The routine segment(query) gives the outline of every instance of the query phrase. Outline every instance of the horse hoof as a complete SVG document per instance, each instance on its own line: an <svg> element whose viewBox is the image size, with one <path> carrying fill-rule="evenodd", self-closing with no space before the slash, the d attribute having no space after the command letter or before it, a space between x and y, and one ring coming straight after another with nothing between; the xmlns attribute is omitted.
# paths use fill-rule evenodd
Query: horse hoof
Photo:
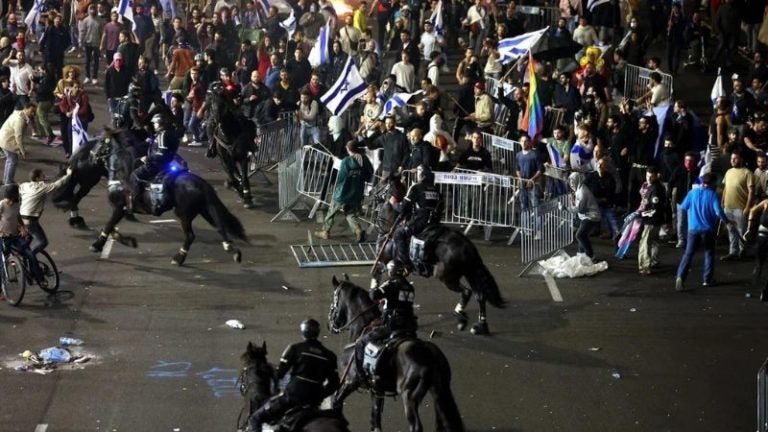
<svg viewBox="0 0 768 432"><path fill-rule="evenodd" d="M95 252L97 253L102 251L104 243L100 241L95 241L89 248L89 249L91 252Z"/></svg>
<svg viewBox="0 0 768 432"><path fill-rule="evenodd" d="M176 253L172 259L171 263L174 265L178 266L182 266L183 265L186 258L186 254Z"/></svg>
<svg viewBox="0 0 768 432"><path fill-rule="evenodd" d="M70 226L74 228L81 229L87 228L87 227L83 218L79 216L75 216L77 217L73 217L69 218L69 222Z"/></svg>
<svg viewBox="0 0 768 432"><path fill-rule="evenodd" d="M471 330L470 330L472 334L477 335L488 335L489 331L487 323L483 322L478 322L472 326Z"/></svg>
<svg viewBox="0 0 768 432"><path fill-rule="evenodd" d="M233 255L233 258L234 262L239 263L237 264L241 263L242 255L240 250L238 248Z"/></svg>
<svg viewBox="0 0 768 432"><path fill-rule="evenodd" d="M254 206L253 202L252 202L248 200L244 201L243 207L246 209L250 209L254 208Z"/></svg>
<svg viewBox="0 0 768 432"><path fill-rule="evenodd" d="M463 331L465 330L468 323L468 318L465 312L454 312L455 317L456 316L458 323L457 322L457 327L459 331Z"/></svg>

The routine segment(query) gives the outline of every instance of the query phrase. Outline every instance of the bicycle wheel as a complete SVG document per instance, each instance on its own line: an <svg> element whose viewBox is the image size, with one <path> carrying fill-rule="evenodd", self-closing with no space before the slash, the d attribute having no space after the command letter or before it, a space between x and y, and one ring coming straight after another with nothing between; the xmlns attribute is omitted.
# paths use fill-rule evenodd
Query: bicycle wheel
<svg viewBox="0 0 768 432"><path fill-rule="evenodd" d="M47 283L47 288L39 285L42 290L50 294L56 293L58 291L60 283L59 273L53 258L44 250L37 253L38 262L41 270Z"/></svg>
<svg viewBox="0 0 768 432"><path fill-rule="evenodd" d="M20 258L12 254L5 258L5 270L2 276L2 281L1 285L3 294L6 300L10 305L15 306L19 305L24 296L26 287L26 278L23 264Z"/></svg>

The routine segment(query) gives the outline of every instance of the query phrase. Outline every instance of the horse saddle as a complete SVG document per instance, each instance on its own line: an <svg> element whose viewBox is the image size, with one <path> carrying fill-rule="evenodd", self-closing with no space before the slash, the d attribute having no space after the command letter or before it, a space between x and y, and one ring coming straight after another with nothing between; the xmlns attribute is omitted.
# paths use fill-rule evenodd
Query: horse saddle
<svg viewBox="0 0 768 432"><path fill-rule="evenodd" d="M438 225L428 227L419 233L411 236L409 248L409 257L412 263L421 276L426 277L431 277L434 270L433 261L434 263L434 256L435 240L444 232L445 228Z"/></svg>
<svg viewBox="0 0 768 432"><path fill-rule="evenodd" d="M413 339L414 335L401 332L394 332L389 338L378 341L372 341L367 344L364 351L363 368L366 379L373 391L383 393L391 393L396 391L394 377L391 371L386 370L384 366L387 362L381 361L392 355L399 345L406 340Z"/></svg>
<svg viewBox="0 0 768 432"><path fill-rule="evenodd" d="M322 410L311 405L304 405L289 409L278 424L274 425L273 430L276 432L301 432L303 427L314 419L321 418L334 418L344 420L337 411L331 410Z"/></svg>
<svg viewBox="0 0 768 432"><path fill-rule="evenodd" d="M149 184L149 210L154 216L158 216L172 208L172 198L171 193L173 183L179 174L188 171L186 164L187 163L177 156L168 164L168 166L155 176Z"/></svg>

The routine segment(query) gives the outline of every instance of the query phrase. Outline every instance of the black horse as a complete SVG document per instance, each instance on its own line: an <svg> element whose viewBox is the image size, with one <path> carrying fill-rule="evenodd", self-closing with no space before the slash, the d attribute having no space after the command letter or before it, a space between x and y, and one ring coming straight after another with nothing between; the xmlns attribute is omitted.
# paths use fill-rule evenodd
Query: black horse
<svg viewBox="0 0 768 432"><path fill-rule="evenodd" d="M397 344L390 355L386 355L381 360L385 364L379 368L383 372L380 382L373 386L357 375L357 369L354 365L354 344L347 346L340 359L341 364L345 369L342 385L336 396L335 405L340 406L351 393L362 386L370 389L372 398L371 425L373 431L381 431L381 419L383 408L383 394L401 394L410 432L422 432L423 428L418 409L427 392L431 393L434 403L436 427L437 431L458 432L464 431L464 425L450 387L451 377L450 365L441 350L433 343L414 338L407 338ZM332 302L329 313L329 329L335 333L348 329L351 342L357 340L371 323L380 316L378 305L374 303L367 291L351 282L345 274L345 280L340 281L334 276L332 280L334 290Z"/></svg>
<svg viewBox="0 0 768 432"><path fill-rule="evenodd" d="M459 323L457 328L464 330L468 322L468 317L464 310L474 292L479 308L479 321L471 327L472 334L489 334L486 318L486 302L498 308L504 308L506 303L493 276L485 265L475 245L462 233L441 225L426 228L418 237L426 240L425 244L424 261L434 268L433 274L449 289L460 293L460 299L454 311ZM394 242L390 240L384 246L381 254L380 263L385 263L394 258ZM379 265L374 270L374 278L378 280L384 272L384 265ZM464 277L470 286L466 287L461 281Z"/></svg>
<svg viewBox="0 0 768 432"><path fill-rule="evenodd" d="M237 104L232 103L222 90L210 91L208 100L211 104L212 137L210 137L225 171L228 177L227 186L235 189L242 199L245 208L253 208L253 202L251 193L248 167L250 163L250 154L256 150L255 142L256 134L256 126L242 112Z"/></svg>
<svg viewBox="0 0 768 432"><path fill-rule="evenodd" d="M110 234L134 247L137 245L135 239L123 237L116 230L117 225L126 214L126 207L129 191L128 187L136 158L136 147L131 144L130 136L123 131L107 130L104 136L93 149L93 144L82 148L73 156L73 160L87 159L92 153L96 155L86 166L91 168L78 172L79 164L74 164L74 174L70 182L92 185L98 182L104 171L108 172L109 183L108 197L113 209L112 215L98 238L91 246L91 250L96 252L101 251ZM215 227L224 240L224 250L233 254L233 259L239 263L241 259L241 251L232 244L230 235L248 242L241 223L223 204L212 187L203 179L189 172L182 171L176 174L167 191L168 201L167 209L173 208L176 215L180 220L185 236L184 244L178 253L174 255L172 262L180 266L184 263L189 249L195 237L192 227L192 222L198 214ZM137 211L150 208L150 189L146 188L142 197L133 207ZM72 202L66 197L59 196L60 202Z"/></svg>
<svg viewBox="0 0 768 432"><path fill-rule="evenodd" d="M244 430L251 415L275 394L277 386L275 370L267 360L267 349L265 341L260 348L249 342L245 352L241 357L244 366L240 379L240 392L246 399L247 411L244 407L238 419L238 427ZM311 416L309 420L299 421L304 424L298 429L291 432L349 432L346 420L337 412L318 411ZM243 418L243 413L247 413L247 417Z"/></svg>

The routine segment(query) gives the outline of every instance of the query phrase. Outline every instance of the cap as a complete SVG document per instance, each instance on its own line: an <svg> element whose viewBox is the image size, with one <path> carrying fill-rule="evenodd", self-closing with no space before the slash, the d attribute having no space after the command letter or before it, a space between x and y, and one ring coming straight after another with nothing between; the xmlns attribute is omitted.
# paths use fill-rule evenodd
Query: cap
<svg viewBox="0 0 768 432"><path fill-rule="evenodd" d="M401 11L404 10L410 10L410 9L409 5L404 5L401 7Z"/></svg>
<svg viewBox="0 0 768 432"><path fill-rule="evenodd" d="M477 89L484 91L485 90L485 86L484 82L480 81L479 81L474 84L474 88Z"/></svg>
<svg viewBox="0 0 768 432"><path fill-rule="evenodd" d="M115 52L113 56L113 60L122 60L123 58L122 54L119 52Z"/></svg>

